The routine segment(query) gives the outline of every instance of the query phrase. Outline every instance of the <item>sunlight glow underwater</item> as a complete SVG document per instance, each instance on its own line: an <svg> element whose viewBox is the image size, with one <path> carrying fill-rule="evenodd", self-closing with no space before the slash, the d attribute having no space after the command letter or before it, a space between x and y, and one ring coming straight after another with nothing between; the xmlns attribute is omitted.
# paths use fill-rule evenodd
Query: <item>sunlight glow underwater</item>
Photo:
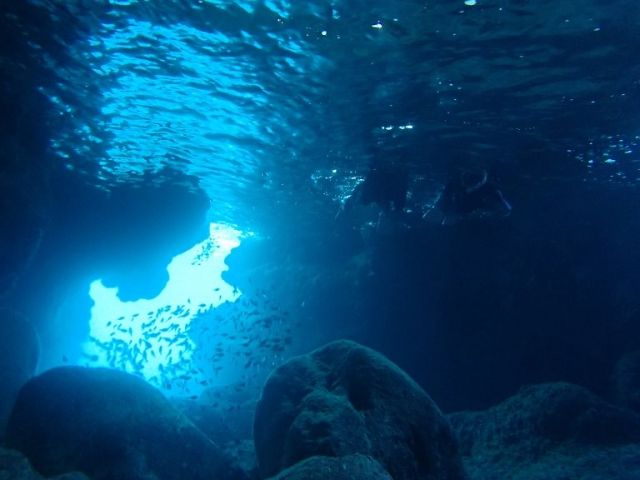
<svg viewBox="0 0 640 480"><path fill-rule="evenodd" d="M232 250L240 245L242 233L226 225L211 223L208 238L173 258L168 266L169 280L163 289L155 298L126 302L119 300L117 287L109 288L104 286L101 280L91 282L89 294L94 303L91 312L89 339L84 345L84 355L89 366L103 366L115 368L139 375L159 388L169 390L173 381L182 380L184 385L191 382L197 370L192 360L197 341L189 336L191 320L227 302L234 302L241 296L240 292L222 279L222 273L228 269L225 260Z"/></svg>

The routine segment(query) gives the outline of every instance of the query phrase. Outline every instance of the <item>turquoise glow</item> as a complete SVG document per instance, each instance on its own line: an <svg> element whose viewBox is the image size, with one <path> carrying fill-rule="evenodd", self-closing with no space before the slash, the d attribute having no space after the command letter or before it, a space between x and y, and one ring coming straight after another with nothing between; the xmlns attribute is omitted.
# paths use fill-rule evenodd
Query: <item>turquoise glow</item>
<svg viewBox="0 0 640 480"><path fill-rule="evenodd" d="M112 136L108 150L108 161L101 165L105 177L127 178L133 174L142 174L152 168L161 169L164 165L177 163L186 173L207 179L211 163L217 165L217 173L223 175L232 171L249 176L256 175L256 144L265 140L266 128L258 113L260 106L270 106L268 92L260 87L255 69L252 64L238 60L229 49L233 41L220 32L206 32L181 24L167 27L129 18L125 25L98 39L107 54L96 63L95 72L104 76L117 75L117 84L103 92L105 126Z"/></svg>
<svg viewBox="0 0 640 480"><path fill-rule="evenodd" d="M84 345L85 356L91 366L107 366L140 375L158 387L168 389L176 379L191 380L198 367L191 361L197 344L190 336L190 323L197 317L227 302L235 302L242 294L222 279L222 273L228 269L225 260L232 250L240 245L241 233L227 225L211 224L208 238L173 258L168 266L169 280L163 289L155 298L124 302L118 296L118 288L106 288L100 280L92 281L89 294L94 303L91 311L90 338Z"/></svg>

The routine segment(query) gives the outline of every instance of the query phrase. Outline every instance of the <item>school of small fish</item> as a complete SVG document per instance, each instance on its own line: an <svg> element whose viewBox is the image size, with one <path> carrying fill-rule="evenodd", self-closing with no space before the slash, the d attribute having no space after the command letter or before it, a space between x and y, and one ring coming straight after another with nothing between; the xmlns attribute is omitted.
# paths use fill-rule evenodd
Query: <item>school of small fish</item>
<svg viewBox="0 0 640 480"><path fill-rule="evenodd" d="M110 367L126 371L144 377L152 384L163 390L196 399L198 393L210 386L218 384L218 378L223 370L231 369L239 373L239 378L233 382L235 390L246 388L262 381L268 372L285 359L285 352L293 345L294 331L301 323L291 320L289 314L272 301L266 290L258 289L252 293L244 292L236 302L227 302L215 308L203 303L192 305L190 298L184 305L167 305L143 315L137 313L128 318L121 316L109 321L107 325L111 330L110 341L102 341L94 337L89 338L102 355L84 354L87 364L98 361L98 357ZM156 373L152 377L142 374L149 364L157 364ZM192 315L197 315L190 324L179 321Z"/></svg>

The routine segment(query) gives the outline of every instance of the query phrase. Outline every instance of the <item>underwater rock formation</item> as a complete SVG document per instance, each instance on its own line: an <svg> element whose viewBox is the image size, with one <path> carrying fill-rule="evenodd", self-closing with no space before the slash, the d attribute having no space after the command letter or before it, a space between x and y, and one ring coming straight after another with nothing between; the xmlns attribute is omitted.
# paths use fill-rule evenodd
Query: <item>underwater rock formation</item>
<svg viewBox="0 0 640 480"><path fill-rule="evenodd" d="M461 412L448 416L458 437L465 466L472 480L492 480L498 478L537 480L559 479L606 480L626 480L640 477L640 417L633 412L607 403L582 387L565 383L550 383L523 388L519 393L496 406L482 412Z"/></svg>
<svg viewBox="0 0 640 480"><path fill-rule="evenodd" d="M49 205L51 200L49 186L53 162L49 150L51 141L48 117L50 102L38 91L45 81L44 77L28 76L28 67L43 63L30 55L32 45L9 10L15 5L3 4L3 17L0 21L3 41L0 50L10 55L3 55L2 78L0 85L0 144L2 148L0 164L0 259L0 298L12 289L20 277L31 263L40 245L46 227L50 219Z"/></svg>
<svg viewBox="0 0 640 480"><path fill-rule="evenodd" d="M623 356L617 363L614 370L612 382L614 387L614 394L618 403L639 413L640 413L640 351L634 351Z"/></svg>
<svg viewBox="0 0 640 480"><path fill-rule="evenodd" d="M208 439L158 391L138 377L114 370L65 367L50 370L30 380L21 390L7 427L6 445L23 452L42 475L54 475L77 470L89 475L93 480L128 479L178 480L245 479L244 475L216 445Z"/></svg>
<svg viewBox="0 0 640 480"><path fill-rule="evenodd" d="M8 172L4 165L0 167L0 229L3 233L0 237L0 299L13 288L18 279L30 265L40 245L47 220L45 210L42 190L39 185L34 185L29 173L17 172ZM29 163L19 152L17 162ZM3 148L7 148L5 136L0 136ZM3 156L3 161L8 157Z"/></svg>
<svg viewBox="0 0 640 480"><path fill-rule="evenodd" d="M358 454L338 457L315 456L304 460L280 472L273 480L324 480L328 479L335 480L393 480L392 478L377 461L368 456Z"/></svg>
<svg viewBox="0 0 640 480"><path fill-rule="evenodd" d="M291 359L273 372L266 383L257 407L254 425L254 437L260 473L263 478L281 474L283 478L303 478L310 464L297 464L312 457L337 457L336 460L313 460L325 465L328 472L350 455L361 454L373 458L394 480L425 479L459 479L464 477L455 439L448 422L431 399L408 375L379 353L350 341L336 341L309 354ZM372 466L362 467L362 456L359 461L347 460L354 471L361 472ZM335 478L328 473L325 477L318 474L312 478ZM280 472L295 465L287 474Z"/></svg>
<svg viewBox="0 0 640 480"><path fill-rule="evenodd" d="M12 289L20 277L31 263L40 245L44 232L46 221L46 215L38 197L40 188L32 186L29 181L22 178L17 179L13 173L6 173L3 168L0 172L0 229L3 233L0 237L0 298ZM5 139L0 138L0 143ZM34 189L37 193L31 193Z"/></svg>
<svg viewBox="0 0 640 480"><path fill-rule="evenodd" d="M2 441L7 420L20 388L34 373L37 365L39 354L39 340L37 332L31 323L23 315L8 309L0 309L0 441Z"/></svg>
<svg viewBox="0 0 640 480"><path fill-rule="evenodd" d="M222 388L220 388L216 403L206 403L206 395L203 404L201 398L197 401L190 399L171 399L173 405L181 411L198 429L217 445L244 471L251 475L256 472L256 461L251 428L247 430L244 424L252 422L255 408L249 408L245 405L241 406L232 403L226 398L222 399Z"/></svg>
<svg viewBox="0 0 640 480"><path fill-rule="evenodd" d="M41 480L45 478L34 471L26 457L16 451L0 448L0 480ZM49 477L49 480L90 480L84 474L77 472L72 472L53 477Z"/></svg>

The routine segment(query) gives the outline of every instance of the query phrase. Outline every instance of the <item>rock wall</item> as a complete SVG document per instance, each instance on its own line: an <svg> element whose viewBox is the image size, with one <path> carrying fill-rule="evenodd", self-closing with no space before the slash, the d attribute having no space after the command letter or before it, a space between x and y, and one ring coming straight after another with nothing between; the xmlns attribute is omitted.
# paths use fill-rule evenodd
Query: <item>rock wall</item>
<svg viewBox="0 0 640 480"><path fill-rule="evenodd" d="M257 407L254 426L254 437L261 478L280 475L276 478L305 478L301 472L310 469L308 462L315 457L323 457L312 461L331 472L337 463L335 459L343 459L346 470L384 472L395 480L429 479L454 480L464 478L455 440L448 422L428 395L405 373L379 353L353 342L337 340L307 355L293 358L275 370L266 383ZM312 478L333 478L329 472Z"/></svg>

